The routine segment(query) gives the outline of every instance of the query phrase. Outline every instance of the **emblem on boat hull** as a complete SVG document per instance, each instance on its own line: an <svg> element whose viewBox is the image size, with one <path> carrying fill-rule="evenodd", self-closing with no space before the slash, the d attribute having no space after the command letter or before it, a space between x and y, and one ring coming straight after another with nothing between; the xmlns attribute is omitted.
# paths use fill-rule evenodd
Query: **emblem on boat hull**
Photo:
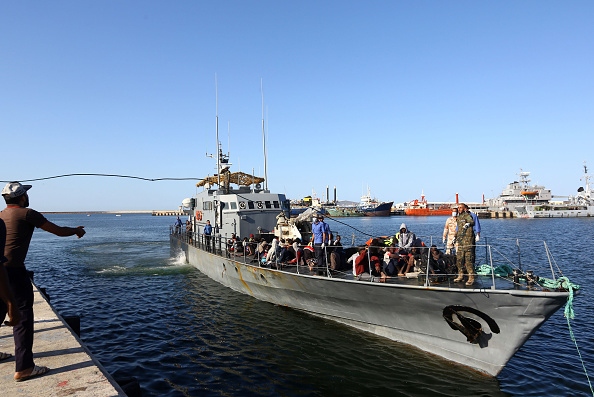
<svg viewBox="0 0 594 397"><path fill-rule="evenodd" d="M492 334L486 334L483 330L482 324L477 320L464 315L461 313L464 312L469 313L479 317L485 321L493 333L499 333L500 329L497 323L488 315L476 309L467 306L452 305L444 307L443 311L443 317L451 328L459 331L466 336L468 343L478 344L482 347L486 346Z"/></svg>

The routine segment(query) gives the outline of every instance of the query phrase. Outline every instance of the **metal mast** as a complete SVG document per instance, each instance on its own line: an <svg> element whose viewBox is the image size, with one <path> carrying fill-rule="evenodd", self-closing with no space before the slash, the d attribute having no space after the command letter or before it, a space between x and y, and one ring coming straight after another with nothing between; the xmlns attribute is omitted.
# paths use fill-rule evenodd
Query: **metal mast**
<svg viewBox="0 0 594 397"><path fill-rule="evenodd" d="M264 186L265 190L269 190L267 185L268 181L267 172L267 162L266 149L266 145L265 141L266 141L265 131L264 118L263 97L263 80L261 77L261 86L262 108L262 121L263 139L263 143L264 165L264 169L265 177Z"/></svg>
<svg viewBox="0 0 594 397"><path fill-rule="evenodd" d="M219 142L218 119L218 92L217 79L217 75L215 72L215 101L216 123L216 139L217 145L216 143L217 157L217 174L218 186L220 189L220 179L221 163L220 165L221 155Z"/></svg>

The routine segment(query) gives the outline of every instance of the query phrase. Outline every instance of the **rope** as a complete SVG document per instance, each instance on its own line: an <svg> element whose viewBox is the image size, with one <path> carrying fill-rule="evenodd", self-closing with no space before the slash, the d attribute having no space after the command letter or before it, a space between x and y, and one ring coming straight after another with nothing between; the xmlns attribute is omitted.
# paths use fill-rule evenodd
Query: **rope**
<svg viewBox="0 0 594 397"><path fill-rule="evenodd" d="M568 290L570 293L566 307L566 316L570 311L571 318L573 319L573 290L579 290L580 286L569 281L568 277L560 277L555 281L547 278L539 277L537 283L545 288L554 290L560 288Z"/></svg>
<svg viewBox="0 0 594 397"><path fill-rule="evenodd" d="M476 273L480 275L489 275L493 272L495 275L500 276L506 276L514 272L510 265L504 264L500 265L492 269L490 265L484 264L477 268Z"/></svg>
<svg viewBox="0 0 594 397"><path fill-rule="evenodd" d="M29 182L45 180L60 178L64 177L79 176L97 176L114 177L136 179L148 181L155 181L176 180L180 181L183 180L203 180L203 178L146 178L134 176L124 175L109 174L89 173L76 173L74 174L66 174L47 177L33 179L23 180L19 182ZM0 181L2 183L9 183L14 181Z"/></svg>
<svg viewBox="0 0 594 397"><path fill-rule="evenodd" d="M366 233L354 227L343 222L337 220L333 217L329 215L324 215L321 211L315 210L317 212L322 215L326 218L330 219L345 226L349 227L358 232L369 237L376 237L376 236Z"/></svg>
<svg viewBox="0 0 594 397"><path fill-rule="evenodd" d="M579 289L579 286L571 283L567 277L561 277L553 283L556 289L558 287L564 288L569 290L569 296L564 311L564 316L566 317L569 331L571 338L575 345L585 374L593 396L594 396L594 390L590 381L586 368L585 364L578 347L577 341L572 330L570 322L571 319L574 319L573 300L574 295L573 291Z"/></svg>

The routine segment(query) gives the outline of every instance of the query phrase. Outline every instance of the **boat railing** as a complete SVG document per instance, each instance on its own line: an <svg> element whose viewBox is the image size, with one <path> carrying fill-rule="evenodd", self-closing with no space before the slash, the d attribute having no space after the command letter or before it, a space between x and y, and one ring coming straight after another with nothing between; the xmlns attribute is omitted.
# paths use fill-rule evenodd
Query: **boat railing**
<svg viewBox="0 0 594 397"><path fill-rule="evenodd" d="M377 255L383 270L385 266L384 255L389 248L394 248L397 252L398 248L383 245L335 246L315 247L304 245L297 246L299 251L309 250L308 255L302 254L290 261L281 260L281 246L270 256L267 252L256 254L259 241L243 241L239 244L232 238L219 235L208 236L190 231L177 229L172 225L170 233L182 241L204 251L253 266L272 268L296 273L334 278L344 278L362 281L394 283L402 282L399 277L385 277L371 275L371 269L363 274L355 274L352 263L346 262L354 253L366 248L367 266L372 263L371 256ZM490 279L490 288L497 289L500 283L502 288L514 287L538 288L539 276L550 278L554 281L563 275L545 241L508 238L484 238L469 247L475 251L474 267L476 273L483 280ZM445 278L453 286L451 280L458 274L455 253L445 254L446 248L440 238L428 236L422 239L430 243L417 247L419 257L416 262L417 266L416 271L410 272L404 279L416 278L426 287L443 284ZM435 248L446 261L449 269L455 271L437 272L432 268L431 255L431 248ZM332 269L330 257L333 251L337 251L339 258L339 269ZM312 261L316 256L316 249L323 251L324 264ZM309 256L310 262L305 262L305 256ZM456 249L468 248L459 245Z"/></svg>

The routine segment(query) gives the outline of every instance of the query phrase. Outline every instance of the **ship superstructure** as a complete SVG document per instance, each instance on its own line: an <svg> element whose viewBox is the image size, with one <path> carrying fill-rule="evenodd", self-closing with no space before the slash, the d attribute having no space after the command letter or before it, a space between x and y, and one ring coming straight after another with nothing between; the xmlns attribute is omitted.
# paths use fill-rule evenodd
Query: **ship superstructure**
<svg viewBox="0 0 594 397"><path fill-rule="evenodd" d="M514 211L518 217L525 213L525 205L530 204L534 205L547 204L552 198L551 191L540 185L531 185L529 177L530 173L520 170L519 176L521 180L509 183L498 197L487 201L489 209L497 211Z"/></svg>

